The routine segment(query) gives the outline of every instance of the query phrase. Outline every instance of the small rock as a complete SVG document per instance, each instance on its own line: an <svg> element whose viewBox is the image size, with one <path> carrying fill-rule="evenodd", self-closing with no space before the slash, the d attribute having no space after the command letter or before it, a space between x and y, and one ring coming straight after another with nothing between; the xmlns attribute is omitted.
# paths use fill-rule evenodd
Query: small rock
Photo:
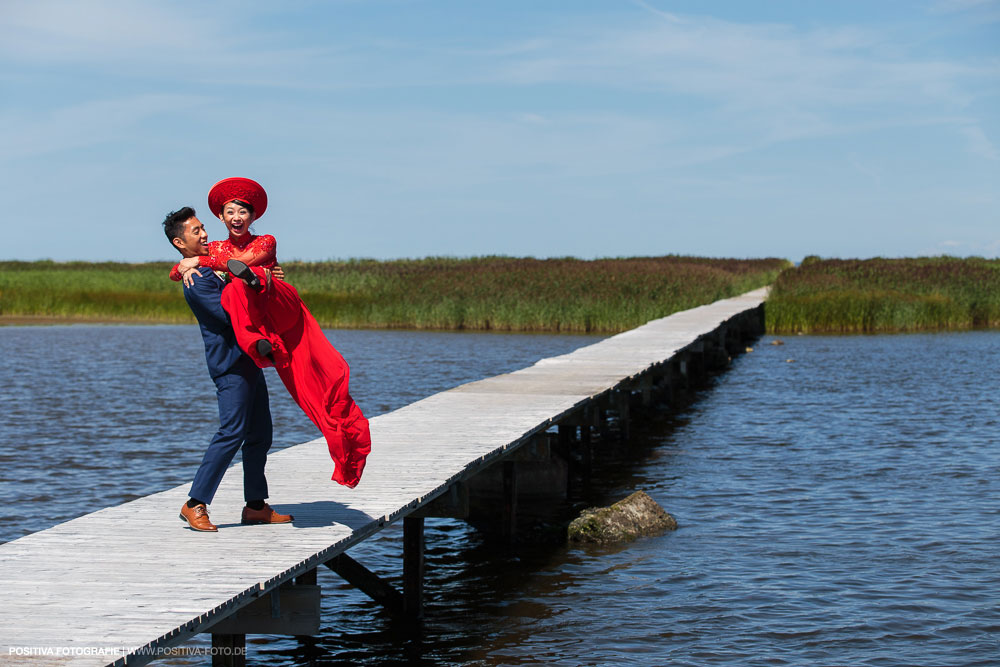
<svg viewBox="0 0 1000 667"><path fill-rule="evenodd" d="M794 363L795 360L791 358L787 358L789 359L786 359L786 363Z"/></svg>
<svg viewBox="0 0 1000 667"><path fill-rule="evenodd" d="M746 354L747 353L750 353L754 351L754 348L749 346L748 345L745 349Z"/></svg>
<svg viewBox="0 0 1000 667"><path fill-rule="evenodd" d="M568 538L570 542L580 542L602 544L631 541L641 536L656 534L666 530L676 530L677 521L643 491L637 491L626 498L606 508L594 508L585 510L568 526Z"/></svg>
<svg viewBox="0 0 1000 667"><path fill-rule="evenodd" d="M785 344L783 340L779 339L775 339L770 342L770 345L777 346L783 345Z"/></svg>

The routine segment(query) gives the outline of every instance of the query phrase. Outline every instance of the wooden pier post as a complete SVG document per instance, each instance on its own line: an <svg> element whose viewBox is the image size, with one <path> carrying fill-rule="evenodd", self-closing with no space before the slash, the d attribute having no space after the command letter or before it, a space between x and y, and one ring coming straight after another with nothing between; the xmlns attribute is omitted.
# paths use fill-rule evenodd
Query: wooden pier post
<svg viewBox="0 0 1000 667"><path fill-rule="evenodd" d="M652 372L648 372L641 377L640 381L641 403L644 408L648 408L652 403L652 392L654 383L653 379Z"/></svg>
<svg viewBox="0 0 1000 667"><path fill-rule="evenodd" d="M571 451L572 444L575 440L576 426L564 423L560 423L557 428L558 438L558 443L559 451L564 453L568 457Z"/></svg>
<svg viewBox="0 0 1000 667"><path fill-rule="evenodd" d="M584 478L589 480L592 470L593 458L592 429L596 421L596 411L592 405L588 404L584 409L582 422L580 429L581 460Z"/></svg>
<svg viewBox="0 0 1000 667"><path fill-rule="evenodd" d="M630 402L631 392L627 389L620 389L615 392L616 406L619 418L619 427L621 438L627 442L630 438Z"/></svg>
<svg viewBox="0 0 1000 667"><path fill-rule="evenodd" d="M212 633L212 657L211 661L212 667L246 667L246 634L224 634Z"/></svg>
<svg viewBox="0 0 1000 667"><path fill-rule="evenodd" d="M595 424L602 442L607 442L610 438L610 431L608 421L607 412L610 401L610 396L607 392L596 400L595 413L596 424Z"/></svg>
<svg viewBox="0 0 1000 667"><path fill-rule="evenodd" d="M512 542L516 532L517 488L516 463L512 460L504 460L503 465L503 496L502 535L505 541Z"/></svg>
<svg viewBox="0 0 1000 667"><path fill-rule="evenodd" d="M403 572L404 606L407 619L419 623L423 618L423 585L425 565L424 519L420 517L408 517L404 517L404 536L403 540L404 552Z"/></svg>
<svg viewBox="0 0 1000 667"><path fill-rule="evenodd" d="M317 570L315 567L302 573L295 577L294 581L295 585L317 585Z"/></svg>

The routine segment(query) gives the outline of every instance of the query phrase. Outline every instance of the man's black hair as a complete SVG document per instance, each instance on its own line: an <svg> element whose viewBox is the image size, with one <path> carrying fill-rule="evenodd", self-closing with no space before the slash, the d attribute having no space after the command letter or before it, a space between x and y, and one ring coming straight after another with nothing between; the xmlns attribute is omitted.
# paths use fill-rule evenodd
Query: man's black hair
<svg viewBox="0 0 1000 667"><path fill-rule="evenodd" d="M176 248L173 243L173 238L183 238L184 224L190 219L196 216L196 212L192 207L186 206L176 211L170 212L163 221L163 226L165 234L172 246Z"/></svg>

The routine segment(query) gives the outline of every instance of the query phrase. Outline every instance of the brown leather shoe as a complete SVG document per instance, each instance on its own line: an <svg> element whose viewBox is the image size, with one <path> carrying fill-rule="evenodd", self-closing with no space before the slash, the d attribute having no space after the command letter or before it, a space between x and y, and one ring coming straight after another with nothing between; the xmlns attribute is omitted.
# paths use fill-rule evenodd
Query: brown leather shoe
<svg viewBox="0 0 1000 667"><path fill-rule="evenodd" d="M190 507L185 503L182 507L180 513L180 518L188 523L191 528L197 531L208 532L217 532L218 528L210 521L207 509L204 504L200 504Z"/></svg>
<svg viewBox="0 0 1000 667"><path fill-rule="evenodd" d="M280 514L275 511L266 503L263 508L259 510L254 510L247 506L243 508L241 520L241 524L267 524L288 523L293 521L294 516Z"/></svg>

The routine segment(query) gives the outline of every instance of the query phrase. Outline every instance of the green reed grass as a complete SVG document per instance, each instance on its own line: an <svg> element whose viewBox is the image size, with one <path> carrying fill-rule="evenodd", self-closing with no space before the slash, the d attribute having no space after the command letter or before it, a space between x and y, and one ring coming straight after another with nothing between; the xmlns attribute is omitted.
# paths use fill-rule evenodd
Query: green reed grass
<svg viewBox="0 0 1000 667"><path fill-rule="evenodd" d="M798 268L782 273L773 286L766 304L766 329L772 333L865 333L968 329L1000 326L1000 261L977 258L933 257L927 258L844 260L809 257Z"/></svg>
<svg viewBox="0 0 1000 667"><path fill-rule="evenodd" d="M748 260L667 256L592 260L485 257L467 259L445 258L388 261L284 262L288 281L296 287L318 322L327 327L445 329L574 332L618 332L671 313L738 294L771 283L789 262L778 259ZM110 263L0 262L0 316L42 316L80 319L193 322L179 285L168 280L169 263L124 264Z"/></svg>

